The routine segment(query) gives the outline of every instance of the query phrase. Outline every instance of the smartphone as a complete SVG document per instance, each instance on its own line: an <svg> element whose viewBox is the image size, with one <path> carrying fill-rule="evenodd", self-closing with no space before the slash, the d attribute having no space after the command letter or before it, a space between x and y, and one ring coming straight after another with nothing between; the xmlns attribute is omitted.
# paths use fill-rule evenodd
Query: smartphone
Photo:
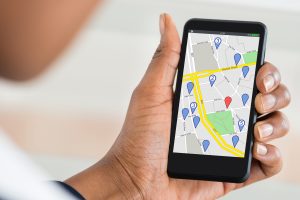
<svg viewBox="0 0 300 200"><path fill-rule="evenodd" d="M255 81L258 70L264 63L267 30L265 24L258 22L235 21L200 19L191 19L185 24L184 28L173 106L170 143L168 159L168 176L176 178L208 180L212 181L233 182L237 183L245 181L249 176L252 157L253 135L257 115L254 105L254 100L257 93L257 89Z"/></svg>

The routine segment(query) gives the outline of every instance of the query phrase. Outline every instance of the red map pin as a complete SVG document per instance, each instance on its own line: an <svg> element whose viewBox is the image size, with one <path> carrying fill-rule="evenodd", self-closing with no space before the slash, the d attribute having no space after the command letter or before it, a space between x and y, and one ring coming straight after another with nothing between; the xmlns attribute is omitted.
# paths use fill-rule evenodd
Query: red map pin
<svg viewBox="0 0 300 200"><path fill-rule="evenodd" d="M229 96L227 96L224 100L226 107L227 108L228 108L232 101L232 98Z"/></svg>

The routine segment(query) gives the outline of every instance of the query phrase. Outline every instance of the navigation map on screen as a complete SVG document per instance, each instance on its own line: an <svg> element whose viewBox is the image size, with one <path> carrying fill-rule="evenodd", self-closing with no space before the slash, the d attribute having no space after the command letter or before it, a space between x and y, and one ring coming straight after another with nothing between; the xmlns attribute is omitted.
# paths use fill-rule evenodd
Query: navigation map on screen
<svg viewBox="0 0 300 200"><path fill-rule="evenodd" d="M188 36L184 68L177 121L173 152L180 153L235 157L244 157L248 128L256 65L259 40L259 34L251 33L214 33L202 31L189 31Z"/></svg>

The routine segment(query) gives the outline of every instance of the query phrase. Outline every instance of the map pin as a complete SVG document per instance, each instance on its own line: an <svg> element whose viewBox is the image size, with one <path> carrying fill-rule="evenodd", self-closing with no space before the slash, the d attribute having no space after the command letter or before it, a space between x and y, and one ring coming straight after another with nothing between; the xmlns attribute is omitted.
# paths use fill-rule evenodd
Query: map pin
<svg viewBox="0 0 300 200"><path fill-rule="evenodd" d="M202 143L202 144L204 151L205 152L206 152L210 144L209 140L204 140Z"/></svg>
<svg viewBox="0 0 300 200"><path fill-rule="evenodd" d="M247 94L243 94L242 97L242 101L244 106L245 106L249 98L249 95Z"/></svg>
<svg viewBox="0 0 300 200"><path fill-rule="evenodd" d="M193 119L194 127L196 128L198 125L200 121L200 120L199 116L195 116Z"/></svg>
<svg viewBox="0 0 300 200"><path fill-rule="evenodd" d="M238 65L239 61L240 63L241 58L241 54L237 53L234 55L234 60L236 65Z"/></svg>
<svg viewBox="0 0 300 200"><path fill-rule="evenodd" d="M193 82L188 82L187 85L188 93L190 94L192 91L194 87L194 86Z"/></svg>
<svg viewBox="0 0 300 200"><path fill-rule="evenodd" d="M216 80L216 76L214 75L210 75L209 78L210 83L211 87L213 86Z"/></svg>
<svg viewBox="0 0 300 200"><path fill-rule="evenodd" d="M218 49L222 41L223 40L219 37L216 37L214 40L215 45L216 49Z"/></svg>
<svg viewBox="0 0 300 200"><path fill-rule="evenodd" d="M242 131L245 125L245 121L241 119L238 121L238 124L240 132Z"/></svg>
<svg viewBox="0 0 300 200"><path fill-rule="evenodd" d="M191 104L190 102L190 106L192 114L194 113L197 107L197 103L196 102L192 102Z"/></svg>
<svg viewBox="0 0 300 200"><path fill-rule="evenodd" d="M189 109L187 108L183 108L182 111L182 115L184 119L184 121L187 117L189 113Z"/></svg>
<svg viewBox="0 0 300 200"><path fill-rule="evenodd" d="M227 108L228 108L232 101L232 98L229 96L227 96L224 100L226 107Z"/></svg>
<svg viewBox="0 0 300 200"><path fill-rule="evenodd" d="M232 142L234 147L236 147L236 146L239 141L239 137L236 135L235 134L232 138Z"/></svg>
<svg viewBox="0 0 300 200"><path fill-rule="evenodd" d="M246 77L249 71L249 66L245 66L241 68L243 69L242 70L244 78Z"/></svg>

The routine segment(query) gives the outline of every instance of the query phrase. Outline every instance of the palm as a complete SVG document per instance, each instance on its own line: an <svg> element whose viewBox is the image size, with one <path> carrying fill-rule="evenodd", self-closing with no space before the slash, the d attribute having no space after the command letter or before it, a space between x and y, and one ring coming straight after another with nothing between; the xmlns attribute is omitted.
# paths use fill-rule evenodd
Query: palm
<svg viewBox="0 0 300 200"><path fill-rule="evenodd" d="M133 172L131 175L136 182L144 196L149 196L154 199L177 199L189 199L194 196L196 200L204 196L208 199L212 199L224 195L224 188L229 186L222 183L216 182L185 180L181 180L169 178L167 174L167 162L170 134L171 112L173 91L171 87L152 87L148 90L138 91L133 96L127 117L125 127L131 132L127 132L123 127L123 131L126 137L120 137L119 139L128 141L122 145L126 148L127 156L126 162L130 163ZM230 184L230 188L234 189L235 185ZM134 125L134 129L130 127ZM161 198L167 196L168 198ZM209 196L206 194L212 194Z"/></svg>

